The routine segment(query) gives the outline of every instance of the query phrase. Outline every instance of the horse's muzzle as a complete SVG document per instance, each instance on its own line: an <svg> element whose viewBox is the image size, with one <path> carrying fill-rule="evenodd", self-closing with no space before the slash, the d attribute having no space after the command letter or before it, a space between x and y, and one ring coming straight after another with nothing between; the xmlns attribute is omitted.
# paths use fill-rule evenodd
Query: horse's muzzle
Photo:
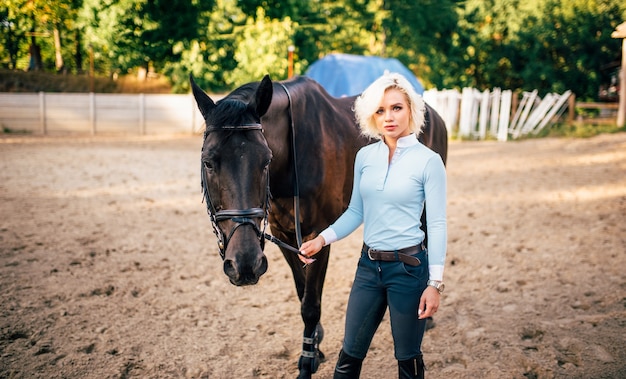
<svg viewBox="0 0 626 379"><path fill-rule="evenodd" d="M226 258L224 261L224 272L228 277L231 283L238 286L253 285L257 283L262 275L267 271L268 265L266 256L261 251L261 254L257 255L255 259L237 259L239 258L232 259Z"/></svg>

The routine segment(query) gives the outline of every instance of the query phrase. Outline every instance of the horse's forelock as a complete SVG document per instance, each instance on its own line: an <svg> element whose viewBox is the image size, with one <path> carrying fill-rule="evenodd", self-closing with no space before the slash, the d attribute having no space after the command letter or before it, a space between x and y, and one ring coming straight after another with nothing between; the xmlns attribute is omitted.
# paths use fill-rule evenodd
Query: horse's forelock
<svg viewBox="0 0 626 379"><path fill-rule="evenodd" d="M245 102L238 99L232 99L227 97L217 103L217 106L213 113L211 122L213 127L220 127L226 125L240 125L250 123L250 113Z"/></svg>

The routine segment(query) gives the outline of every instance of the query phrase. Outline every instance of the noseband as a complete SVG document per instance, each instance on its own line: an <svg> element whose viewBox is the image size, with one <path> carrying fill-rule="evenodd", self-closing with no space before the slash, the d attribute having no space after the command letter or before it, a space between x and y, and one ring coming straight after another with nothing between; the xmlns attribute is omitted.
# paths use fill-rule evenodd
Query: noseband
<svg viewBox="0 0 626 379"><path fill-rule="evenodd" d="M266 198L263 204L263 208L235 209L228 209L217 211L210 197L205 168L201 161L201 178L204 197L214 233L217 237L220 256L224 260L227 246L235 231L240 227L244 225L250 225L254 230L258 237L263 251L265 238L265 231L268 221L270 192L269 185L269 170L267 170L266 189ZM232 131L236 132L258 130L262 131L262 125L258 123L241 125L216 127L214 126L207 126L204 134L205 141L210 132L219 131ZM236 224L226 236L219 226L219 223L227 220L233 221ZM255 219L262 219L262 230L259 228Z"/></svg>

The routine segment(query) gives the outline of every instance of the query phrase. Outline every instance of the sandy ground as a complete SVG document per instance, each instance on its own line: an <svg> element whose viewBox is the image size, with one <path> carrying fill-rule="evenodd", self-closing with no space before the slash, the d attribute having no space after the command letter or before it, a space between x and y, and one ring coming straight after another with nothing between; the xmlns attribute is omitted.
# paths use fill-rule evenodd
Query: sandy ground
<svg viewBox="0 0 626 379"><path fill-rule="evenodd" d="M199 184L200 137L153 138L149 137L0 137L0 378L295 378L302 330L297 298L289 270L276 247L268 243L269 270L257 286L240 288L231 285L224 274L201 196ZM626 378L626 133L583 139L546 139L517 142L452 142L449 157L449 248L445 276L447 287L434 329L428 331L423 345L428 378ZM322 321L327 333L321 347L329 359L320 368L315 378L330 378L341 342L345 307L361 242L359 232L334 246L325 288ZM363 378L397 378L387 318L377 333L363 368Z"/></svg>

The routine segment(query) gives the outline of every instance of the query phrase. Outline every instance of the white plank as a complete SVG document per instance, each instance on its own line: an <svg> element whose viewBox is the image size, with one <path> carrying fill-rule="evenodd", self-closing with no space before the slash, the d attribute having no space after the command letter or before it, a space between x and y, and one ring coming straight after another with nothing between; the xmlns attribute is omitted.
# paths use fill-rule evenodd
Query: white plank
<svg viewBox="0 0 626 379"><path fill-rule="evenodd" d="M491 96L492 101L490 109L491 109L491 115L489 133L492 137L497 137L497 132L499 116L500 105L501 93L501 89L497 87L493 89Z"/></svg>
<svg viewBox="0 0 626 379"><path fill-rule="evenodd" d="M508 130L510 118L512 91L510 90L503 90L502 95L501 104L499 114L499 119L497 139L501 142L506 142L508 135Z"/></svg>
<svg viewBox="0 0 626 379"><path fill-rule="evenodd" d="M538 125L557 99L557 97L553 94L549 93L543 98L539 104L531 113L522 128L520 134L525 135L529 133Z"/></svg>
<svg viewBox="0 0 626 379"><path fill-rule="evenodd" d="M480 112L479 121L478 134L480 139L486 139L486 133L489 115L490 113L490 90L484 90L481 96Z"/></svg>
<svg viewBox="0 0 626 379"><path fill-rule="evenodd" d="M567 89L567 91L558 97L555 103L543 119L533 131L532 133L535 134L539 133L553 118L564 106L571 95L571 91Z"/></svg>
<svg viewBox="0 0 626 379"><path fill-rule="evenodd" d="M532 108L535 104L538 92L539 91L535 90L531 92L524 92L522 101L510 128L510 131L514 139L519 137L522 127L526 121L530 112Z"/></svg>

